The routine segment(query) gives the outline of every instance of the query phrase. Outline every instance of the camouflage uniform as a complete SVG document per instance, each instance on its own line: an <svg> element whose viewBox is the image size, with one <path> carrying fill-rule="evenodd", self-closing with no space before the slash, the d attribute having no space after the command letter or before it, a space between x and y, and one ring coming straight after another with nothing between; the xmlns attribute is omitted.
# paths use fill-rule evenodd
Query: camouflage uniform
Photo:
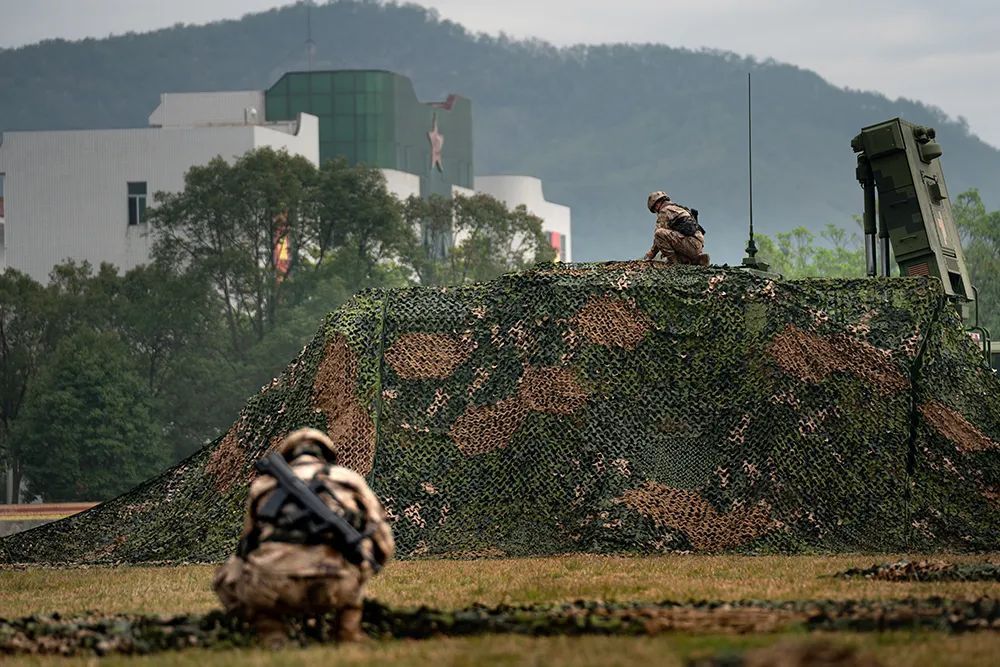
<svg viewBox="0 0 1000 667"><path fill-rule="evenodd" d="M708 256L703 253L704 245L704 231L692 214L690 210L671 201L664 192L654 192L649 196L648 205L650 211L656 213L656 227L653 244L644 259L651 260L659 254L668 263L708 265Z"/></svg>
<svg viewBox="0 0 1000 667"><path fill-rule="evenodd" d="M294 533L285 534L275 522L262 519L258 514L279 485L275 478L265 474L259 475L251 484L239 555L233 556L217 570L213 586L226 610L240 615L255 623L263 642L281 644L287 635L282 616L337 612L338 640L353 641L363 638L360 622L364 585L375 572L372 562L382 566L394 554L394 541L381 504L360 475L349 469L335 465L336 455L333 444L326 435L313 429L303 429L288 436L278 450L288 462L295 476L307 483L315 479L323 486L318 495L328 507L344 517L355 517L361 524L358 531L370 536L363 540L361 550L366 558L359 566L350 562L331 545L332 539L303 539Z"/></svg>

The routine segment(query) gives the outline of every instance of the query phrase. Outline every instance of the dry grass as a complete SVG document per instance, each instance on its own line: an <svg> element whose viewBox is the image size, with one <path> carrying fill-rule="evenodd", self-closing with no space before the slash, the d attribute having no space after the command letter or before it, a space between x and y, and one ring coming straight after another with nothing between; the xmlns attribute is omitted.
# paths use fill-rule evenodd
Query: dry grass
<svg viewBox="0 0 1000 667"><path fill-rule="evenodd" d="M913 583L831 579L824 576L852 567L864 567L900 556L843 555L831 556L713 556L677 555L642 558L575 555L566 557L492 560L430 560L393 562L368 588L369 595L393 606L461 607L477 601L486 604L552 602L584 599L661 601L665 600L814 599L879 598L938 595L956 597L987 595L1000 598L1000 582L957 582ZM162 613L203 612L218 606L210 588L213 566L186 566L182 567L0 570L0 617L16 617L37 613L75 613L87 610L130 613ZM935 556L958 562L977 558Z"/></svg>
<svg viewBox="0 0 1000 667"><path fill-rule="evenodd" d="M713 556L679 555L639 558L581 555L552 558L467 561L414 561L397 563L371 585L370 594L389 604L457 607L476 601L487 604L568 601L576 599L631 600L659 601L664 600L742 599L869 598L940 595L959 596L989 594L1000 597L1000 584L987 582L921 583L902 583L831 579L822 577L842 570L892 560L898 556Z"/></svg>
<svg viewBox="0 0 1000 667"><path fill-rule="evenodd" d="M411 561L394 563L369 587L369 595L394 606L460 607L478 601L486 604L548 602L588 598L611 600L869 598L942 595L952 597L986 595L1000 597L999 583L902 583L840 580L821 577L851 567L864 567L899 557L882 555L794 556L674 556L631 558L579 555L553 558L462 561ZM724 636L672 634L649 638L533 638L513 636L377 642L362 646L316 648L272 653L264 651L193 651L140 658L113 658L102 660L101 665L133 664L152 665L322 665L334 660L341 665L437 665L444 667L471 665L634 665L638 664L679 665L691 654L769 644L789 635ZM99 568L64 570L0 570L0 618L58 611L66 615L88 610L107 612L160 613L203 612L218 606L210 589L211 565L164 568ZM842 634L831 635L831 641L851 643L873 653L887 665L988 665L1000 651L1000 632L953 636L932 633ZM21 657L9 661L14 665L83 665L94 661ZM980 560L984 557L937 557L955 561Z"/></svg>

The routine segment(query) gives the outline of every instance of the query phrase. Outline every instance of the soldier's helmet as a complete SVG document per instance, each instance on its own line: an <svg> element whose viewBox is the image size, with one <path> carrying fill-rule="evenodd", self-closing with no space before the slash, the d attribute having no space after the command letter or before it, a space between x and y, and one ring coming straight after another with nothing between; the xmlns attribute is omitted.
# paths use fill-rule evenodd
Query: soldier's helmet
<svg viewBox="0 0 1000 667"><path fill-rule="evenodd" d="M649 194L647 201L647 206L650 212L656 212L655 206L662 200L670 200L670 198L664 191L656 191Z"/></svg>
<svg viewBox="0 0 1000 667"><path fill-rule="evenodd" d="M310 454L322 459L331 464L337 464L338 454L336 446L326 434L319 430L311 428L302 428L287 435L276 450L285 460L289 462L304 454Z"/></svg>

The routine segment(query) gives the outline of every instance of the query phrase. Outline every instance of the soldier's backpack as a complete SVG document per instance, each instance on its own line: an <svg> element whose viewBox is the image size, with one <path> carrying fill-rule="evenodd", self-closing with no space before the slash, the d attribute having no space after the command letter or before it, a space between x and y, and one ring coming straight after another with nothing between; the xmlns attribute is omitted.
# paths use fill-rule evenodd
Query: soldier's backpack
<svg viewBox="0 0 1000 667"><path fill-rule="evenodd" d="M698 209L685 206L678 204L677 205L686 210L691 214L693 218L695 223L696 231L700 231L703 235L707 231L700 225ZM693 233L689 235L693 235L694 231Z"/></svg>

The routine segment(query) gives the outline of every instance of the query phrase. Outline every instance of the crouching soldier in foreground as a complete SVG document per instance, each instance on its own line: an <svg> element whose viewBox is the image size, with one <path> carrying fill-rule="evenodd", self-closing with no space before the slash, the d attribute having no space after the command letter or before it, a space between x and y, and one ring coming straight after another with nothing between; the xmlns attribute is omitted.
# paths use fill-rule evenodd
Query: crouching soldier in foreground
<svg viewBox="0 0 1000 667"><path fill-rule="evenodd" d="M381 504L360 475L337 464L336 447L327 435L315 429L301 429L288 435L276 451L255 464L260 473L250 487L243 534L236 554L217 570L213 587L227 611L238 614L254 623L263 643L280 646L288 635L282 617L336 612L338 640L355 641L362 639L361 621L364 584L394 555L394 541Z"/></svg>
<svg viewBox="0 0 1000 667"><path fill-rule="evenodd" d="M690 264L708 266L709 256L703 253L705 231L697 221L697 209L690 209L673 202L665 192L658 191L650 194L647 200L647 208L656 215L656 226L652 248L645 256L645 260L652 260L659 254L668 263Z"/></svg>

